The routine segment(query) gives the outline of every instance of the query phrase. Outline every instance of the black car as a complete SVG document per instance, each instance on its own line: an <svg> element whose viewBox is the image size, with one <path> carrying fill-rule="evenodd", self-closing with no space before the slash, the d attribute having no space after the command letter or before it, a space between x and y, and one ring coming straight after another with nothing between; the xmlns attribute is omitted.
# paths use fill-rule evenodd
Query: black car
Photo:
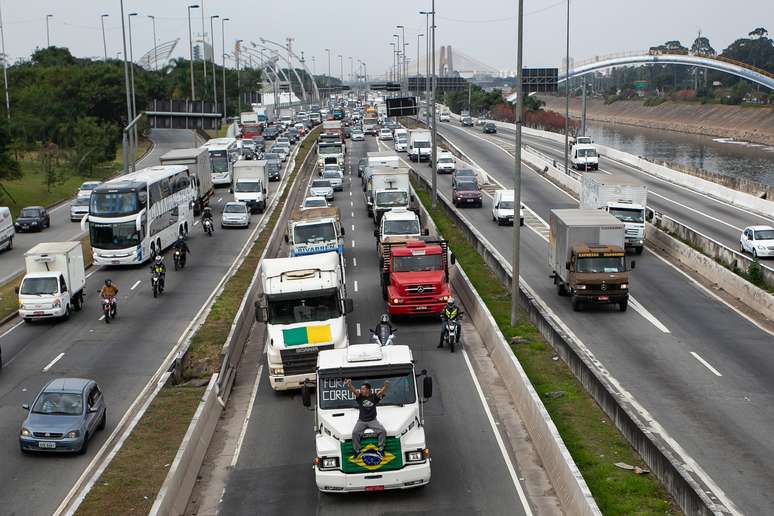
<svg viewBox="0 0 774 516"><path fill-rule="evenodd" d="M273 140L277 138L278 135L279 137L280 132L279 128L275 126L268 126L263 132L263 136L264 140Z"/></svg>
<svg viewBox="0 0 774 516"><path fill-rule="evenodd" d="M347 139L351 138L352 132L352 128L350 127L344 127L343 130L343 134L344 132L345 139Z"/></svg>
<svg viewBox="0 0 774 516"><path fill-rule="evenodd" d="M33 206L23 208L20 213L15 222L15 228L17 232L30 231L40 231L43 229L50 227L50 218L46 209L41 206Z"/></svg>
<svg viewBox="0 0 774 516"><path fill-rule="evenodd" d="M286 131L286 135L292 144L294 144L298 141L299 137L298 130L294 128L290 128Z"/></svg>
<svg viewBox="0 0 774 516"><path fill-rule="evenodd" d="M254 136L252 139L255 144L256 152L261 153L265 151L265 141L263 137L261 136Z"/></svg>
<svg viewBox="0 0 774 516"><path fill-rule="evenodd" d="M266 168L269 181L279 181L281 178L281 163L276 160L271 160L266 162Z"/></svg>
<svg viewBox="0 0 774 516"><path fill-rule="evenodd" d="M488 122L483 125L482 131L483 129L483 133L492 134L496 133L497 131L496 126L493 122Z"/></svg>
<svg viewBox="0 0 774 516"><path fill-rule="evenodd" d="M474 170L467 168L458 168L453 171L452 177L452 187L459 181L463 181L468 180L473 181L477 181L477 176Z"/></svg>

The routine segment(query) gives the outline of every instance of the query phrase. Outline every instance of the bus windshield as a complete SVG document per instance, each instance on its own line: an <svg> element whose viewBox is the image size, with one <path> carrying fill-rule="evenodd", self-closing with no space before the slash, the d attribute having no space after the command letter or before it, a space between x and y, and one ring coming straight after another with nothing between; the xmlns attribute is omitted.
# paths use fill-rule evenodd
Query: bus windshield
<svg viewBox="0 0 774 516"><path fill-rule="evenodd" d="M90 214L94 216L113 217L129 215L139 212L139 205L137 192L106 192L94 191L90 198Z"/></svg>
<svg viewBox="0 0 774 516"><path fill-rule="evenodd" d="M324 410L352 408L357 408L354 395L348 390L345 380L351 378L354 389L359 389L363 383L370 383L372 390L381 389L387 379L391 381L384 398L378 405L382 406L389 405L400 406L416 403L416 392L413 371L407 367L405 371L397 371L386 374L370 375L356 369L347 371L330 374L320 372L318 387L320 403L320 408Z"/></svg>
<svg viewBox="0 0 774 516"><path fill-rule="evenodd" d="M90 220L89 229L91 243L94 248L110 250L113 249L125 249L135 247L140 244L140 236L134 221L118 223L96 223Z"/></svg>
<svg viewBox="0 0 774 516"><path fill-rule="evenodd" d="M286 295L276 296L267 296L269 324L289 324L328 320L339 317L341 313L339 299L335 288L326 291L308 292L297 292L298 297L290 297Z"/></svg>
<svg viewBox="0 0 774 516"><path fill-rule="evenodd" d="M212 172L217 173L223 173L228 172L228 167L229 163L227 154L225 150L220 150L216 151L210 151L209 155L211 164Z"/></svg>

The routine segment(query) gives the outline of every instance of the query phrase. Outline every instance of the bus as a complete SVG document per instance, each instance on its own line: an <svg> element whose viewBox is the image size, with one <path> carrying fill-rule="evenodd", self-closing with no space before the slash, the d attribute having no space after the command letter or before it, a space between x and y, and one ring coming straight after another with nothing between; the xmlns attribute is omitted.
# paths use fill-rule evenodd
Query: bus
<svg viewBox="0 0 774 516"><path fill-rule="evenodd" d="M230 185L232 180L233 170L233 164L238 158L240 152L238 147L236 138L223 137L208 140L203 146L208 149L212 171L212 181L213 185Z"/></svg>
<svg viewBox="0 0 774 516"><path fill-rule="evenodd" d="M89 214L82 219L81 227L85 232L87 223L95 265L124 265L141 264L173 244L179 235L186 236L193 227L194 219L193 211L196 198L196 191L192 174L186 165L167 165L147 168L125 175L102 184L91 192Z"/></svg>

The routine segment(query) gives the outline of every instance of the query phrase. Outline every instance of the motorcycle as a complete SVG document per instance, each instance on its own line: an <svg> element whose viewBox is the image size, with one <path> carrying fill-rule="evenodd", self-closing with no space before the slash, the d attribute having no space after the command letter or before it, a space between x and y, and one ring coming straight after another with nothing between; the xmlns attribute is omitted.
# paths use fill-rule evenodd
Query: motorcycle
<svg viewBox="0 0 774 516"><path fill-rule="evenodd" d="M372 329L368 329L372 337L372 341L383 346L389 346L393 344L394 335L398 330L391 330L385 325L379 325L376 330Z"/></svg>
<svg viewBox="0 0 774 516"><path fill-rule="evenodd" d="M102 307L105 321L108 325L110 323L110 319L115 319L117 312L117 303L114 297L108 298L103 298L102 303Z"/></svg>
<svg viewBox="0 0 774 516"><path fill-rule="evenodd" d="M213 224L211 219L208 218L203 220L202 225L203 228L205 232L208 236L212 236L213 230Z"/></svg>
<svg viewBox="0 0 774 516"><path fill-rule="evenodd" d="M185 267L186 259L185 252L179 249L175 249L173 258L174 262L174 267L176 271Z"/></svg>
<svg viewBox="0 0 774 516"><path fill-rule="evenodd" d="M459 343L460 333L460 322L463 314L461 311L456 318L448 319L444 320L444 341L449 347L452 354L455 350L455 344Z"/></svg>
<svg viewBox="0 0 774 516"><path fill-rule="evenodd" d="M153 292L154 298L163 293L164 287L164 279L162 274L156 271L152 272L151 281Z"/></svg>

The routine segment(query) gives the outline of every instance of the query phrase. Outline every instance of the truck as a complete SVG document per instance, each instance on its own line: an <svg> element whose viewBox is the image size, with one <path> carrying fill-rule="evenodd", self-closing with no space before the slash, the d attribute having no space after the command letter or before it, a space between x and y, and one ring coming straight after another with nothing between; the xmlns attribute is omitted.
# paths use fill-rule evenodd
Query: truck
<svg viewBox="0 0 774 516"><path fill-rule="evenodd" d="M305 382L316 380L317 355L321 350L346 349L349 343L345 315L353 310L353 300L346 297L346 290L340 256L334 252L284 258L263 259L260 268L262 295L255 305L256 321L266 323L266 348L269 381L273 390L301 389Z"/></svg>
<svg viewBox="0 0 774 516"><path fill-rule="evenodd" d="M400 128L394 130L394 147L396 152L407 152L408 148L409 131L404 128Z"/></svg>
<svg viewBox="0 0 774 516"><path fill-rule="evenodd" d="M266 160L239 160L234 165L234 177L230 191L234 196L234 200L245 203L252 213L256 212L263 213L267 207L268 199L268 172Z"/></svg>
<svg viewBox="0 0 774 516"><path fill-rule="evenodd" d="M208 149L205 147L196 147L192 148L176 149L167 152L159 158L160 165L184 165L188 167L190 175L195 178L195 185L197 193L197 197L194 207L194 214L198 215L205 206L208 206L211 198L214 194L214 187L212 179L212 171Z"/></svg>
<svg viewBox="0 0 774 516"><path fill-rule="evenodd" d="M342 122L339 120L335 120L331 121L324 121L321 136L330 137L338 137L342 144L345 144L345 137L344 132L342 126Z"/></svg>
<svg viewBox="0 0 774 516"><path fill-rule="evenodd" d="M392 181L400 181L396 178L396 174L401 174L404 172L395 172L399 167L390 165L386 166L380 164L376 165L367 165L362 176L363 182L363 194L368 216L373 218L374 214L373 206L374 198L374 181L378 188L385 188ZM386 176L383 178L374 178L375 175Z"/></svg>
<svg viewBox="0 0 774 516"><path fill-rule="evenodd" d="M84 303L85 271L82 246L80 240L63 242L39 243L25 253L26 273L16 291L18 298L19 314L26 323L39 319L61 318L67 320L72 311L80 311Z"/></svg>
<svg viewBox="0 0 774 516"><path fill-rule="evenodd" d="M240 116L240 121L241 137L244 139L251 139L255 136L261 136L261 127L259 123L258 114L254 111L248 111L246 112L242 112Z"/></svg>
<svg viewBox="0 0 774 516"><path fill-rule="evenodd" d="M384 213L380 221L378 226L374 231L374 236L377 241L377 253L380 257L380 266L383 259L383 245L386 243L394 244L399 243L404 243L410 240L417 240L428 234L428 229L422 230L418 215L414 212L405 208L394 208Z"/></svg>
<svg viewBox="0 0 774 516"><path fill-rule="evenodd" d="M365 114L363 122L363 132L368 135L378 136L379 128L379 119L375 109L369 107Z"/></svg>
<svg viewBox="0 0 774 516"><path fill-rule="evenodd" d="M571 147L571 160L573 168L577 170L598 170L599 166L599 156L595 145L591 144L585 144L577 143Z"/></svg>
<svg viewBox="0 0 774 516"><path fill-rule="evenodd" d="M313 460L316 485L320 491L334 493L415 488L429 483L431 478L431 459L425 435L424 404L432 397L433 383L426 370L416 371L411 348L405 345L354 344L345 349L323 350L317 356L315 379L302 388L302 404L311 408L314 395L315 431L315 456ZM388 379L390 386L378 408L378 420L385 427L386 437L383 454L378 454L377 441L369 429L361 440L361 454L356 456L352 442L352 433L359 413L355 399L345 381L351 379L353 387L358 388L367 381L373 389L381 388ZM416 385L421 377L421 393Z"/></svg>
<svg viewBox="0 0 774 516"><path fill-rule="evenodd" d="M396 168L379 168L369 171L366 189L366 194L370 193L371 207L375 224L379 224L382 216L385 212L395 208L411 208L411 199L409 175L409 168L404 167Z"/></svg>
<svg viewBox="0 0 774 516"><path fill-rule="evenodd" d="M367 160L367 167L386 168L384 167L396 168L400 166L400 157L393 152L385 151L374 151L370 152L367 152L366 156Z"/></svg>
<svg viewBox="0 0 774 516"><path fill-rule="evenodd" d="M625 224L625 247L634 249L637 255L642 253L645 240L645 214L647 199L647 186L635 178L620 174L584 173L581 179L580 207L584 209L598 209L606 211Z"/></svg>
<svg viewBox="0 0 774 516"><path fill-rule="evenodd" d="M336 164L344 170L345 145L337 135L321 135L318 139L318 169L321 171L326 164Z"/></svg>
<svg viewBox="0 0 774 516"><path fill-rule="evenodd" d="M416 162L429 161L431 158L432 137L430 131L423 129L412 129L409 134L408 154L410 160Z"/></svg>
<svg viewBox="0 0 774 516"><path fill-rule="evenodd" d="M621 312L627 311L629 295L629 270L634 268L636 264L633 260L628 268L624 245L624 224L605 211L592 209L555 209L550 211L549 230L549 264L558 295L562 296L569 295L574 312L580 311L584 305L617 304Z"/></svg>
<svg viewBox="0 0 774 516"><path fill-rule="evenodd" d="M381 276L382 295L387 302L388 312L391 317L410 315L440 314L451 294L449 283L449 265L456 262L453 254L449 255L446 241L425 239L394 243L386 242L382 244L382 255L380 259L382 265Z"/></svg>
<svg viewBox="0 0 774 516"><path fill-rule="evenodd" d="M288 220L288 226L285 238L286 242L290 244L290 256L301 256L313 254L335 252L343 255L343 239L345 231L341 221L340 210L336 207L329 207L325 208L297 208L291 214Z"/></svg>

